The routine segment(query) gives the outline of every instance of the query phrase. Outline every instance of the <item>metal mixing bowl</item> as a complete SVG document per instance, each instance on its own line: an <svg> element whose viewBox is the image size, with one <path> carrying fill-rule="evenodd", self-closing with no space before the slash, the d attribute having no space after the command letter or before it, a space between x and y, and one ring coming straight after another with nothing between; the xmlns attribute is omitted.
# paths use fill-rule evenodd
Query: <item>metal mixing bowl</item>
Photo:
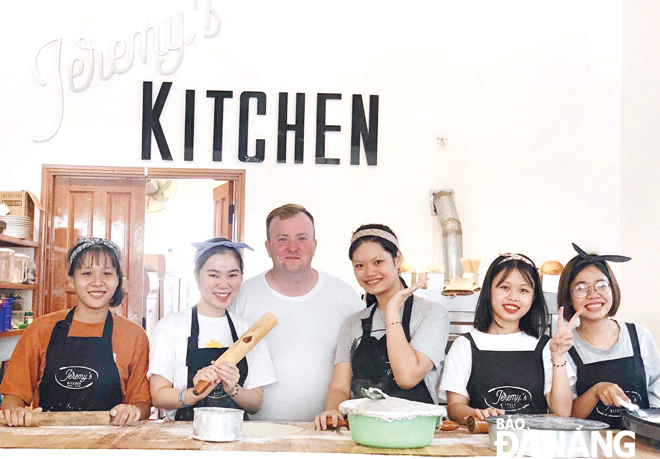
<svg viewBox="0 0 660 459"><path fill-rule="evenodd" d="M194 408L193 433L193 438L199 440L215 442L228 442L240 440L243 434L243 421L244 411L235 409L207 407L201 408Z"/></svg>

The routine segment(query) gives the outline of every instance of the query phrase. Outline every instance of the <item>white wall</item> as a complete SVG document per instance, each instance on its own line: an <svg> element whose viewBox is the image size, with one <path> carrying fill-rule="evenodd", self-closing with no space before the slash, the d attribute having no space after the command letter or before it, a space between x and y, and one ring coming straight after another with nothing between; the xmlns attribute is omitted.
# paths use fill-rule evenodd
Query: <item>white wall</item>
<svg viewBox="0 0 660 459"><path fill-rule="evenodd" d="M388 223L399 234L405 258L414 265L441 264L439 229L429 211L428 193L431 188L454 188L464 231L464 254L488 262L500 251L520 251L540 262L553 258L565 262L573 255L570 242L605 252L621 251L621 1L505 2L335 2L325 8L314 2L213 2L222 19L222 30L214 39L201 39L203 17L186 1L69 2L65 5L44 0L11 4L12 14L0 14L0 35L6 45L0 75L0 165L3 189L29 189L39 193L42 163L163 167L240 168L247 169L246 241L260 250L245 255L248 276L271 265L263 248L265 215L273 208L289 201L303 204L316 216L319 245L315 265L355 284L346 254L351 231L364 222ZM74 94L64 79L64 119L55 138L39 144L29 138L50 131L56 116L56 98L47 64L53 51L45 52L42 70L51 81L42 89L30 74L35 49L52 38L63 37L62 62L84 56L72 39L86 33L98 46L128 35L148 22L160 24L184 10L188 28L199 33L194 43L185 49L181 68L169 77L157 73L154 58L104 82L95 77L87 90ZM296 92L307 93L305 164L276 164L277 95L280 91ZM140 160L142 81L174 82L161 121L176 161L167 164L160 160L153 142L153 161ZM351 94L380 95L378 167L349 166ZM245 90L264 91L268 97L267 116L250 118L251 149L255 138L266 138L266 162L248 165L237 160L238 97ZM327 134L327 156L342 158L339 166L314 165L315 96L318 91L343 93L342 102L329 102L328 123L342 125L342 132ZM233 90L235 97L226 103L224 162L211 162L212 101L205 98L205 90ZM194 163L183 163L184 89L197 89L196 156ZM437 138L447 139L444 149Z"/></svg>
<svg viewBox="0 0 660 459"><path fill-rule="evenodd" d="M643 323L654 333L656 342L660 341L660 324L657 319L658 303L654 289L657 263L660 258L660 207L657 200L660 195L660 156L658 150L660 143L660 59L656 50L660 47L660 33L656 20L660 15L660 3L652 0L623 2L623 89L621 174L622 188L622 252L632 257L633 261L623 265L623 298L621 315L628 320Z"/></svg>

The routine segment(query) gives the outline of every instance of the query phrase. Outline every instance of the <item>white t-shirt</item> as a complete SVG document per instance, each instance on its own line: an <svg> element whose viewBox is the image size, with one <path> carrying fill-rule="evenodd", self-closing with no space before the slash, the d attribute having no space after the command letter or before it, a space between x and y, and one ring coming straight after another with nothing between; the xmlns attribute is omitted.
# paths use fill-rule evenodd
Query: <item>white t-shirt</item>
<svg viewBox="0 0 660 459"><path fill-rule="evenodd" d="M449 315L447 310L442 306L415 295L410 321L411 348L427 356L433 363L434 367L423 379L433 400L437 404L437 392L439 376L445 356L445 351L449 329ZM350 362L354 353L363 338L362 319L368 318L375 305L350 316L344 324L340 333L335 359L335 364L343 362ZM371 336L379 340L386 334L386 328L381 311L376 311L373 317ZM399 314L403 315L403 307Z"/></svg>
<svg viewBox="0 0 660 459"><path fill-rule="evenodd" d="M438 396L441 401L446 401L446 392L450 391L464 396L468 398L467 385L471 375L472 363L472 355L471 344L465 336L460 336L452 345L446 358ZM521 332L505 335L498 335L485 333L473 329L469 331L478 349L484 351L532 351L536 349L539 339ZM549 393L552 387L552 381L553 369L548 342L544 348L542 354L544 369L544 394ZM575 371L567 364L567 372L570 386L574 386L576 381Z"/></svg>
<svg viewBox="0 0 660 459"><path fill-rule="evenodd" d="M244 282L236 300L229 310L254 322L267 312L274 314L278 320L278 324L266 337L277 376L277 383L265 387L262 410L250 419L274 421L312 421L317 413L323 412L325 400L332 375L335 353L339 331L346 318L365 307L354 289L339 279L319 271L319 279L315 287L305 295L297 297L287 297L270 288L263 273Z"/></svg>
<svg viewBox="0 0 660 459"><path fill-rule="evenodd" d="M187 387L188 369L186 365L187 346L190 335L192 319L192 307L174 314L166 316L157 323L150 337L150 359L148 377L156 373L171 382L174 388L182 389ZM248 375L243 385L247 390L268 385L277 381L266 343L262 341L255 346L247 355L248 367ZM199 348L218 347L229 347L234 343L226 316L217 318L204 316L198 313L199 331ZM232 322L239 337L249 329L252 323L231 313ZM177 410L167 411L168 418L173 419Z"/></svg>

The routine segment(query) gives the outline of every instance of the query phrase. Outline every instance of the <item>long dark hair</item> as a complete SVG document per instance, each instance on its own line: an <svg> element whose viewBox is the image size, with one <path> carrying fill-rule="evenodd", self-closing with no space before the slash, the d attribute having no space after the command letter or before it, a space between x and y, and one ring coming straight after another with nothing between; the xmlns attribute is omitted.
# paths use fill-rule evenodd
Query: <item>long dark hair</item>
<svg viewBox="0 0 660 459"><path fill-rule="evenodd" d="M490 265L484 279L482 289L477 302L474 325L477 330L486 333L494 320L491 299L493 281L500 273L504 273L497 286L506 280L513 270L518 270L526 281L534 288L534 298L530 310L519 320L519 327L521 331L531 336L538 338L544 333L548 325L548 313L537 268L531 259L521 254L505 255L498 256Z"/></svg>
<svg viewBox="0 0 660 459"><path fill-rule="evenodd" d="M357 239L350 245L348 253L349 259L352 260L355 251L363 244L367 242L373 242L378 244L388 253L392 256L393 262L400 250L389 240L377 236L369 235L367 236L363 236ZM384 231L391 234L396 238L396 235L392 229L385 225L381 224L367 224L361 226L355 230L353 234L363 230L372 229L376 229ZM374 295L367 293L365 299L367 306L374 304L378 301ZM405 282L399 275L399 279L403 288L408 288Z"/></svg>
<svg viewBox="0 0 660 459"><path fill-rule="evenodd" d="M115 268L118 278L118 284L115 292L109 302L109 307L114 307L120 305L123 299L123 293L122 289L123 279L123 274L120 263L116 253L108 246L101 244L95 244L80 251L70 263L68 272L68 276L73 278L76 270L82 268L84 259L91 256L90 263L100 265L102 257L106 257L111 261L111 265ZM68 252L67 259L70 259L71 255L84 241L77 244Z"/></svg>

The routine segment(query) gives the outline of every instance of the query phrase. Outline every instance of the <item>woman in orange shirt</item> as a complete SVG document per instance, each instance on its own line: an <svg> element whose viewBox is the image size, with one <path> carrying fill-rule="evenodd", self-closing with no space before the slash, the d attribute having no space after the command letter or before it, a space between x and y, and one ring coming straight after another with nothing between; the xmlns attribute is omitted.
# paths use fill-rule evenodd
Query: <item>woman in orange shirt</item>
<svg viewBox="0 0 660 459"><path fill-rule="evenodd" d="M127 425L149 417L150 411L149 385L146 375L148 364L148 340L141 326L110 312L110 307L118 306L122 300L122 274L119 247L111 241L101 238L83 238L68 253L69 271L69 285L74 288L78 299L77 306L70 310L57 311L39 318L24 332L15 349L0 388L3 397L0 412L0 423L12 426L24 426L26 407L30 405L37 410L50 411L109 411L114 425Z"/></svg>

